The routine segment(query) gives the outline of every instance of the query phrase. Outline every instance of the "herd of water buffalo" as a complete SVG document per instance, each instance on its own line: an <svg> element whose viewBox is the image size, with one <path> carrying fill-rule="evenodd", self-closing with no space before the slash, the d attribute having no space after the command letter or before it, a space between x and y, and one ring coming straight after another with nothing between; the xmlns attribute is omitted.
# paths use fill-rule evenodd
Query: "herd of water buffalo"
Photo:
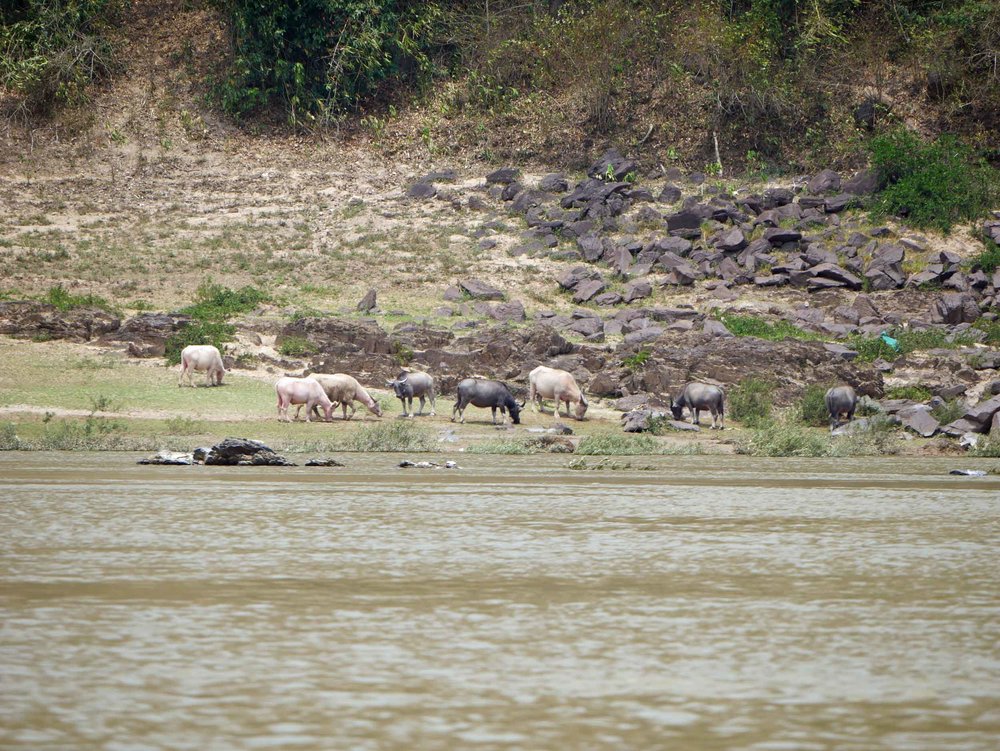
<svg viewBox="0 0 1000 751"><path fill-rule="evenodd" d="M560 417L560 407L565 404L566 417L572 416L582 421L590 404L570 372L539 365L529 373L529 394L527 400L517 401L506 383L480 378L467 378L459 382L451 421L464 422L464 410L469 406L492 409L492 421L496 425L498 410L504 422L508 413L513 424L520 424L520 412L528 401L541 410L545 399L554 400L553 416ZM290 421L289 407L296 406L295 420L299 419L302 406L306 408L307 423L322 409L326 420L332 420L335 407L341 406L343 419L350 419L357 412L353 402L359 402L375 415L382 416L381 406L355 378L346 374L313 374L306 377L280 377L275 384L279 420ZM686 385L670 405L674 420L682 420L687 409L695 425L699 424L701 411L708 411L712 418L712 429L724 429L725 395L722 387L693 381ZM433 377L429 373L404 371L387 383L401 402L404 416L422 415L425 403L430 402L430 415L435 415L435 393ZM213 345L191 345L182 350L179 386L186 380L193 386L193 372L206 372L206 385L221 385L225 369L221 354ZM856 393L849 385L828 389L825 400L832 428L843 418L853 419L857 403ZM413 401L419 398L419 412L413 413Z"/></svg>

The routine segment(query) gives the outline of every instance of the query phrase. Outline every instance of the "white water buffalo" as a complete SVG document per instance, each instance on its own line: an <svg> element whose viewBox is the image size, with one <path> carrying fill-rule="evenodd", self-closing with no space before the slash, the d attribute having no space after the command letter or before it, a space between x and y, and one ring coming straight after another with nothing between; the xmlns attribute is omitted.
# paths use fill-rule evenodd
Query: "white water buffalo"
<svg viewBox="0 0 1000 751"><path fill-rule="evenodd" d="M306 378L282 377L276 382L275 387L278 400L277 404L279 421L291 422L288 412L289 405L297 405L296 420L303 405L306 406L306 421L310 423L313 411L319 407L323 408L327 422L331 420L334 406L324 391L321 385L314 380Z"/></svg>
<svg viewBox="0 0 1000 751"><path fill-rule="evenodd" d="M422 415L426 399L429 399L431 407L429 415L435 416L435 395L433 378L429 374L416 371L412 372L402 371L394 380L386 382L388 386L392 387L396 396L400 399L403 409L403 416L413 417L413 397L419 398L420 406L418 415Z"/></svg>
<svg viewBox="0 0 1000 751"><path fill-rule="evenodd" d="M825 394L825 403L830 416L830 429L835 429L839 423L841 415L846 415L846 422L850 422L853 418L857 404L857 397L853 388L849 386L831 387Z"/></svg>
<svg viewBox="0 0 1000 751"><path fill-rule="evenodd" d="M503 416L508 410L513 424L520 424L520 409L524 407L524 402L518 404L507 385L501 382L482 379L466 378L459 383L457 389L457 397L452 416L453 423L457 414L460 422L464 423L464 411L469 404L482 408L491 407L493 424L496 424L496 415L498 408Z"/></svg>
<svg viewBox="0 0 1000 751"><path fill-rule="evenodd" d="M672 414L675 420L683 420L685 407L691 412L693 424L700 425L700 410L708 410L712 416L712 424L711 429L724 429L724 403L725 395L723 389L717 386L697 382L693 382L686 385L679 396L673 402L671 408Z"/></svg>
<svg viewBox="0 0 1000 751"><path fill-rule="evenodd" d="M354 401L359 401L374 415L381 417L382 411L378 404L360 384L356 379L349 375L340 373L332 374L325 374L313 373L307 377L319 383L330 401L339 403L343 412L343 419L347 420L352 419L356 412ZM347 412L349 406L352 413L348 416Z"/></svg>
<svg viewBox="0 0 1000 751"><path fill-rule="evenodd" d="M178 387L182 386L186 375L189 386L194 386L192 375L194 371L206 371L207 375L206 386L222 385L223 376L226 371L224 365L220 351L214 345L188 345L181 351L181 369Z"/></svg>
<svg viewBox="0 0 1000 751"><path fill-rule="evenodd" d="M566 402L566 417L570 417L570 405L575 404L575 418L582 421L589 405L587 401L572 375L568 371L542 366L538 366L529 373L529 400L532 404L532 408L541 410L543 406L543 399L553 399L555 403L553 413L555 418L560 418L559 409L561 403Z"/></svg>

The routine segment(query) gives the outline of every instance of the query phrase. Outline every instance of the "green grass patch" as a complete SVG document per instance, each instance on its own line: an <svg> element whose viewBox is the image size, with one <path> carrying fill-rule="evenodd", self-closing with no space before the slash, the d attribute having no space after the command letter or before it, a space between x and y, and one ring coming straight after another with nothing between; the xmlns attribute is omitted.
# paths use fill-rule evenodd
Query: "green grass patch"
<svg viewBox="0 0 1000 751"><path fill-rule="evenodd" d="M738 421L747 427L759 427L771 419L774 384L767 380L754 377L749 377L742 380L738 385L731 389L728 395L728 411L731 418Z"/></svg>
<svg viewBox="0 0 1000 751"><path fill-rule="evenodd" d="M898 438L887 421L874 418L868 430L859 430L852 435L836 436L803 425L795 409L782 418L750 431L736 442L736 452L744 455L764 457L820 457L892 455L899 452Z"/></svg>
<svg viewBox="0 0 1000 751"><path fill-rule="evenodd" d="M901 128L872 139L869 145L872 163L878 174L883 190L877 197L873 212L876 217L891 215L903 217L912 225L923 228L935 228L946 234L957 224L984 216L1000 198L1000 174L954 136L942 135L932 142L925 141L911 131Z"/></svg>
<svg viewBox="0 0 1000 751"><path fill-rule="evenodd" d="M466 453L477 454L523 455L537 454L540 449L538 444L530 439L491 439L471 445L465 449Z"/></svg>
<svg viewBox="0 0 1000 751"><path fill-rule="evenodd" d="M737 336L750 336L775 341L779 341L789 338L806 341L822 340L824 338L818 334L808 332L784 320L779 320L772 322L757 316L731 313L714 313L715 317L723 323L730 332Z"/></svg>
<svg viewBox="0 0 1000 751"><path fill-rule="evenodd" d="M643 367L652 354L650 349L644 348L635 353L622 358L622 365L630 371L635 372Z"/></svg>
<svg viewBox="0 0 1000 751"><path fill-rule="evenodd" d="M284 339L278 347L278 351L283 355L289 357L306 357L315 354L318 350L309 340L303 337L291 336Z"/></svg>
<svg viewBox="0 0 1000 751"><path fill-rule="evenodd" d="M886 333L897 340L898 349L894 349L880 337L853 336L848 341L848 345L858 352L858 361L870 362L880 358L890 362L912 352L933 349L952 349L976 343L976 337L960 334L952 336L942 329L926 329L922 330L893 330Z"/></svg>
<svg viewBox="0 0 1000 751"><path fill-rule="evenodd" d="M907 385L888 388L886 392L886 397L892 399L902 399L923 402L927 401L932 398L932 393L928 388L918 385Z"/></svg>
<svg viewBox="0 0 1000 751"><path fill-rule="evenodd" d="M427 452L435 450L436 444L431 433L407 420L393 420L393 421L364 426L347 439L347 450L361 452Z"/></svg>
<svg viewBox="0 0 1000 751"><path fill-rule="evenodd" d="M936 406L931 409L931 415L943 425L947 425L962 417L968 409L967 405L962 401L958 399L953 399Z"/></svg>
<svg viewBox="0 0 1000 751"><path fill-rule="evenodd" d="M659 453L659 447L657 442L653 437L644 435L620 435L609 434L605 435L594 435L583 438L577 447L575 454L581 455L600 456L648 455Z"/></svg>
<svg viewBox="0 0 1000 751"><path fill-rule="evenodd" d="M118 309L101 296L92 294L78 295L72 294L60 284L49 288L43 300L62 311L67 311L81 307L96 307L117 314L119 313Z"/></svg>
<svg viewBox="0 0 1000 751"><path fill-rule="evenodd" d="M992 274L1000 265L1000 246L988 239L984 241L985 249L976 256L968 260L971 268L977 266L987 274Z"/></svg>
<svg viewBox="0 0 1000 751"><path fill-rule="evenodd" d="M982 436L975 446L971 447L968 452L970 456L990 458L1000 458L1000 437L986 436Z"/></svg>
<svg viewBox="0 0 1000 751"><path fill-rule="evenodd" d="M642 465L634 464L630 461L621 461L609 458L593 461L589 461L582 458L575 458L567 464L567 468L573 470L604 471L653 471L657 467L650 465Z"/></svg>
<svg viewBox="0 0 1000 751"><path fill-rule="evenodd" d="M974 325L974 327L986 333L984 343L994 346L1000 346L1000 320L989 321L981 317Z"/></svg>
<svg viewBox="0 0 1000 751"><path fill-rule="evenodd" d="M196 302L181 311L200 321L225 321L235 316L252 311L261 304L270 300L270 295L264 291L252 286L245 286L237 290L230 289L207 280L197 289Z"/></svg>
<svg viewBox="0 0 1000 751"><path fill-rule="evenodd" d="M825 401L825 394L830 389L829 385L813 384L806 388L796 405L795 414L803 424L819 427L828 425L830 417Z"/></svg>

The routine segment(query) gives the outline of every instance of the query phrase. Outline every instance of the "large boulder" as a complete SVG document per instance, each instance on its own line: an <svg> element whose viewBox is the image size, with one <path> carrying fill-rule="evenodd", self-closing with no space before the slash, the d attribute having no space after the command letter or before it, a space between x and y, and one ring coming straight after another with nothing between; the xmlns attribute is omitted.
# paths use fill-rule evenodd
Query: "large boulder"
<svg viewBox="0 0 1000 751"><path fill-rule="evenodd" d="M64 311L51 304L32 301L0 302L0 334L21 338L40 340L58 339L85 342L117 330L121 323L118 317L101 308L87 306L74 308Z"/></svg>
<svg viewBox="0 0 1000 751"><path fill-rule="evenodd" d="M946 426L943 430L950 435L961 435L967 432L980 433L986 433L990 431L994 417L1000 410L1000 396L994 396L989 399L980 402L971 408L958 420Z"/></svg>
<svg viewBox="0 0 1000 751"><path fill-rule="evenodd" d="M816 196L839 191L841 187L841 177L837 172L828 169L824 169L808 181L807 188L809 193Z"/></svg>
<svg viewBox="0 0 1000 751"><path fill-rule="evenodd" d="M476 300L501 300L505 299L504 293L500 290L478 279L468 279L459 282L460 289L470 298Z"/></svg>
<svg viewBox="0 0 1000 751"><path fill-rule="evenodd" d="M901 421L903 427L923 437L928 438L936 434L940 427L940 423L930 413L930 408L924 405L916 405L901 409L896 412Z"/></svg>
<svg viewBox="0 0 1000 751"><path fill-rule="evenodd" d="M176 313L142 313L128 319L115 331L101 337L101 343L127 343L129 354L134 357L162 357L165 353L166 342L173 335L189 324L192 319L188 315Z"/></svg>
<svg viewBox="0 0 1000 751"><path fill-rule="evenodd" d="M294 466L296 465L274 451L260 441L230 437L211 447L204 458L204 464L209 465L250 466Z"/></svg>
<svg viewBox="0 0 1000 751"><path fill-rule="evenodd" d="M610 148L588 170L588 177L610 181L621 182L631 173L636 172L637 164L633 161L622 156L617 149Z"/></svg>
<svg viewBox="0 0 1000 751"><path fill-rule="evenodd" d="M976 300L973 295L966 293L944 293L937 300L932 311L932 317L935 322L948 324L971 323L977 321L981 314Z"/></svg>

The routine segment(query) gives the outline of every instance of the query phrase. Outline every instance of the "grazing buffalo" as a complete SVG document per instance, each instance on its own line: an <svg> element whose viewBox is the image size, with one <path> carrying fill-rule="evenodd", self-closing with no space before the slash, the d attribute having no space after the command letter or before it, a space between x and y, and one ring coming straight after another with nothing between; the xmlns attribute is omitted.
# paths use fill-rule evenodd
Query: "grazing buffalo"
<svg viewBox="0 0 1000 751"><path fill-rule="evenodd" d="M691 412L693 424L700 425L700 410L708 410L712 416L712 424L711 429L724 429L724 392L720 387L703 383L694 382L686 385L679 396L672 403L671 410L675 420L683 420L685 407Z"/></svg>
<svg viewBox="0 0 1000 751"><path fill-rule="evenodd" d="M830 426L832 431L839 424L841 415L846 415L846 422L850 422L853 418L857 404L857 396L853 388L849 386L837 386L829 389L825 395L825 403L830 416Z"/></svg>
<svg viewBox="0 0 1000 751"><path fill-rule="evenodd" d="M422 415L426 398L430 401L430 416L435 416L435 395L433 378L429 374L421 372L409 372L403 371L393 380L387 382L401 402L404 416L413 417L413 397L419 398L420 406L418 415Z"/></svg>
<svg viewBox="0 0 1000 751"><path fill-rule="evenodd" d="M484 408L488 407L492 409L493 424L496 424L496 415L498 408L503 416L508 410L513 424L520 424L520 409L524 407L524 402L518 404L506 384L491 380L468 378L459 383L457 389L457 399L453 410L452 419L454 423L457 414L460 422L464 423L464 411L468 405Z"/></svg>
<svg viewBox="0 0 1000 751"><path fill-rule="evenodd" d="M275 387L278 400L277 404L279 421L291 422L288 412L289 405L297 405L296 416L297 420L302 405L306 406L306 421L310 422L313 411L319 407L323 408L327 422L332 419L333 404L324 391L321 385L314 380L306 378L282 377L276 382Z"/></svg>
<svg viewBox="0 0 1000 751"><path fill-rule="evenodd" d="M529 396L533 409L541 410L543 406L543 399L547 398L555 400L553 415L558 419L560 403L565 402L566 406L566 417L570 417L570 405L575 403L575 418L582 421L589 405L573 376L567 371L542 366L538 366L529 373Z"/></svg>
<svg viewBox="0 0 1000 751"><path fill-rule="evenodd" d="M334 374L324 374L312 373L309 378L319 383L328 398L333 402L339 403L345 420L352 419L356 411L353 401L359 401L374 415L381 417L382 411L378 404L360 384L356 379L349 375L340 373ZM346 414L349 406L351 411L350 417Z"/></svg>
<svg viewBox="0 0 1000 751"><path fill-rule="evenodd" d="M206 386L222 385L223 376L226 371L224 365L220 351L214 345L188 345L181 351L181 369L178 387L182 386L186 375L189 386L194 386L192 376L194 371L206 371L207 375Z"/></svg>

